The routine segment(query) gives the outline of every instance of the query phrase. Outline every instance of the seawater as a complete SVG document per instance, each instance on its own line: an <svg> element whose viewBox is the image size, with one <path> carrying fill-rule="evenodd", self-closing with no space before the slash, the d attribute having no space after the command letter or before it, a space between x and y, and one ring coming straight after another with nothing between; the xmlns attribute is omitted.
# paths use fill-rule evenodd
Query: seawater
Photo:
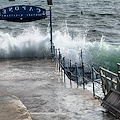
<svg viewBox="0 0 120 120"><path fill-rule="evenodd" d="M53 42L56 48L61 50L62 55L66 57L66 59L71 59L73 63L77 62L78 63L82 60L80 59L81 53L81 49L83 52L83 59L85 64L94 65L97 70L101 66L116 72L117 67L116 63L120 62L120 14L120 1L118 0L110 1L112 0L64 0L66 1L53 0L54 5L52 9L53 21ZM50 56L50 46L49 11L47 12L48 18L44 20L26 23L16 23L4 21L0 21L0 58L17 58L36 57L41 58L45 57ZM14 5L33 5L38 6L44 8L48 10L47 1L45 0L20 0L22 1L17 0L10 2L7 0L1 0L0 7L2 8Z"/></svg>

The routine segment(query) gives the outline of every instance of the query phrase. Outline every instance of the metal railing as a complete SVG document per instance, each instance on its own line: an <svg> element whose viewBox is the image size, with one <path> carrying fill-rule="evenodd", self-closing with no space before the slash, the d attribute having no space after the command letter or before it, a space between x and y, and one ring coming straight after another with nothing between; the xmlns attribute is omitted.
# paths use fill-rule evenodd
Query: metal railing
<svg viewBox="0 0 120 120"><path fill-rule="evenodd" d="M93 75L98 74L99 74L94 68L94 67L89 65L88 67L88 64L86 68L86 63L85 65L82 57L82 49L81 52L81 61L78 65L78 63L72 63L72 61L68 59L63 56L62 55L59 48L58 50L57 50L53 50L55 51L55 59L57 67L59 71L60 73L61 71L61 75L63 75L64 82L65 80L66 75L70 80L70 82L71 84L71 81L75 81L76 83L77 89L80 85L81 87L82 85L84 90L88 82L92 82L92 86L93 96L95 96L95 85L94 83L99 81L95 80L95 76ZM89 66L89 70L88 72L88 68ZM86 70L87 67L87 72ZM100 82L99 83L100 85Z"/></svg>
<svg viewBox="0 0 120 120"><path fill-rule="evenodd" d="M87 67L89 66L89 72L87 68L87 71L86 70L86 65L83 60L82 51L81 49L81 61L78 65L78 63L72 63L72 61L68 59L67 59L63 56L62 55L59 48L58 51L56 48L56 51L54 46L54 57L56 60L55 59L57 66L58 70L60 71L63 76L64 82L65 80L65 76L67 76L70 80L70 84L71 82L71 81L75 81L77 85L77 89L78 88L80 84L81 87L82 85L84 90L88 82L92 82L92 87L91 85L94 98L96 96L101 98L102 97L96 94L96 93L100 91L96 89L100 89L96 87L99 87L98 86L98 84L101 89L101 92L103 92L105 96L108 93L111 88L115 89L119 91L120 91L120 65L118 62L117 66L118 64L118 74L116 74L108 70L101 67L100 66L99 72L96 71L93 65L91 66L89 65L87 65ZM96 78L96 76L99 76L99 78ZM97 86L96 85L97 83Z"/></svg>
<svg viewBox="0 0 120 120"><path fill-rule="evenodd" d="M108 92L109 92L111 88L116 89L114 90L120 91L120 84L119 75L108 70L104 68L100 67L100 75L102 82L102 88L105 96Z"/></svg>

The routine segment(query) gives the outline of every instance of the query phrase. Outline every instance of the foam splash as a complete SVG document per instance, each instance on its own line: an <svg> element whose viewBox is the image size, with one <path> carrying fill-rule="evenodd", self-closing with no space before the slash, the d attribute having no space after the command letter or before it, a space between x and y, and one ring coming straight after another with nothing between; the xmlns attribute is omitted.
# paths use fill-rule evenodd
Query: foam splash
<svg viewBox="0 0 120 120"><path fill-rule="evenodd" d="M72 37L67 30L67 32L61 32L58 30L53 33L53 41L55 45L56 49L58 49L60 48L62 55L66 57L65 58L70 60L71 58L73 65L75 62L80 63L81 61L81 49L83 52L83 59L85 64L94 65L97 70L99 67L100 66L104 67L113 71L116 71L117 67L117 65L116 65L120 60L120 54L119 56L120 50L120 46L114 46L109 44L105 42L105 38L103 35L100 39L102 40L99 42L90 42L86 41L86 31L83 33L79 33L76 37L72 38ZM31 27L24 30L23 33L16 36L12 35L12 32L11 34L0 31L0 58L20 58L33 57L31 58L37 57L39 58L50 57L50 36L49 31L47 34L43 34L39 28L35 27Z"/></svg>
<svg viewBox="0 0 120 120"><path fill-rule="evenodd" d="M92 59L89 59L86 61L94 65L97 70L100 66L105 67L105 68L110 70L114 72L117 72L117 63L119 63L120 61L120 54L119 56L120 50L120 46L114 46L109 44L105 42L95 42L91 43L93 44L89 43L89 47L88 50L85 51L87 54L88 52L91 57L88 57ZM86 58L87 60L87 55Z"/></svg>
<svg viewBox="0 0 120 120"><path fill-rule="evenodd" d="M36 57L40 58L42 57L46 57L50 56L49 47L50 49L49 35L45 36L47 35L42 34L42 32L37 28L33 27L31 28L25 29L22 34L19 35L15 37L12 34L4 33L0 31L0 58L19 58L32 57Z"/></svg>
<svg viewBox="0 0 120 120"><path fill-rule="evenodd" d="M69 33L62 34L58 31L56 31L54 37L54 42L56 47L61 49L61 51L62 55L66 57L67 59L71 59L73 62L74 64L75 62L80 63L81 61L81 49L83 52L83 60L85 64L90 66L94 65L94 67L98 70L100 66L105 67L107 69L111 70L115 72L117 72L117 63L120 62L120 54L119 56L120 50L120 46L117 46L111 45L106 42L105 41L105 36L103 36L100 38L100 42L94 41L95 42L90 42L86 41L86 32L83 34L78 34L73 40L70 36Z"/></svg>

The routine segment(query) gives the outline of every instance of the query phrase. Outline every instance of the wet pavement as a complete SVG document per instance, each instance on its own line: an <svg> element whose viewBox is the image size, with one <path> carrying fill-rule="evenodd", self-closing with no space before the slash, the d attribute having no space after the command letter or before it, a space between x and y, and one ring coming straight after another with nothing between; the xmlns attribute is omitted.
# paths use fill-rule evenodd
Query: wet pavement
<svg viewBox="0 0 120 120"><path fill-rule="evenodd" d="M55 63L50 60L34 60L36 59L31 60L25 59L27 60L17 60L1 61L0 64L0 98L4 98L4 96L11 96L13 95L18 97L21 101L27 108L33 120L116 120L114 117L107 113L105 109L102 107L100 102L98 99L94 99L92 94L90 91L86 90L82 90L82 87L77 88L76 83L72 82L71 86L67 77L65 81L62 79L60 74L56 67Z"/></svg>

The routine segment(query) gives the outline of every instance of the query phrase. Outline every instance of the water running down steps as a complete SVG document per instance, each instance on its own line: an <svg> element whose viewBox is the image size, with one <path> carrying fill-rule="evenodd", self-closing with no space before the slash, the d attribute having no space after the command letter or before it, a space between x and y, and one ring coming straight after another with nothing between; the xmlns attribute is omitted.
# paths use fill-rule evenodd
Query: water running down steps
<svg viewBox="0 0 120 120"><path fill-rule="evenodd" d="M91 93L87 90L82 90L82 88L77 88L75 83L73 81L72 85L72 89L67 78L65 84L63 81L60 77L60 73L58 71L55 66L55 63L50 60L40 59L42 60L32 59L22 59L20 60L16 60L2 61L0 64L0 86L4 86L4 93L1 87L0 88L0 95L14 95L18 97L27 108L29 112L31 115L32 119L41 120L45 119L54 120L58 119L59 120L64 119L73 120L82 119L86 120L91 119L89 120L102 119L112 120L114 119L106 115L98 100L93 98L92 93Z"/></svg>

